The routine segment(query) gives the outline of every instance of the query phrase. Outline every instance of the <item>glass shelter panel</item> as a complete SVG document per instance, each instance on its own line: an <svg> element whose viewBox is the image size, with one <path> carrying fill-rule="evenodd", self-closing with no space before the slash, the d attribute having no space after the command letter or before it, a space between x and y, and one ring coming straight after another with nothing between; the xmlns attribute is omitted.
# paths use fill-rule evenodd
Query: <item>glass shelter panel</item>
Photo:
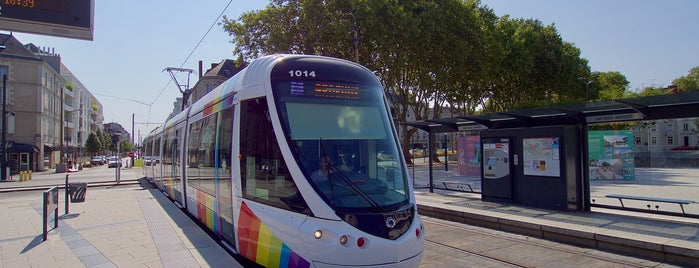
<svg viewBox="0 0 699 268"><path fill-rule="evenodd" d="M654 201L623 200L623 206L627 208L665 212L683 213L699 215L699 181L696 175L699 170L699 137L696 133L699 128L699 120L695 118L678 118L672 119L625 122L622 130L606 131L604 135L605 143L590 142L590 197L593 204L622 207L619 199L610 197L610 195L624 195L655 199L666 199L694 201L694 203L686 204L682 207L677 204ZM606 128L602 125L590 125L592 135L601 128ZM600 159L592 156L593 151L603 152L604 157ZM622 134L629 139L619 139Z"/></svg>

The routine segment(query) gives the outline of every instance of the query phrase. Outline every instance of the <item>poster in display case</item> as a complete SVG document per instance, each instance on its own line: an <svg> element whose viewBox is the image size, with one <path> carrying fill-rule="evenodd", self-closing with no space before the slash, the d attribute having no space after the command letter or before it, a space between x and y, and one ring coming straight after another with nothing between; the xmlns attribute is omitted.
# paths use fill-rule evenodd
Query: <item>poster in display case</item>
<svg viewBox="0 0 699 268"><path fill-rule="evenodd" d="M561 177L560 164L560 137L545 137L541 138L523 138L523 163L524 175L534 176Z"/></svg>

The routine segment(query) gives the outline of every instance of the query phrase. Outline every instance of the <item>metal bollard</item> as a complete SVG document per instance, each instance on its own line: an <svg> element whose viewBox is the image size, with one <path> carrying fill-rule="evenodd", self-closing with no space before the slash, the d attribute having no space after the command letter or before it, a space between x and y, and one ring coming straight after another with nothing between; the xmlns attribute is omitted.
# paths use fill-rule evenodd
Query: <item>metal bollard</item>
<svg viewBox="0 0 699 268"><path fill-rule="evenodd" d="M32 180L32 170L29 170L28 173L28 180Z"/></svg>

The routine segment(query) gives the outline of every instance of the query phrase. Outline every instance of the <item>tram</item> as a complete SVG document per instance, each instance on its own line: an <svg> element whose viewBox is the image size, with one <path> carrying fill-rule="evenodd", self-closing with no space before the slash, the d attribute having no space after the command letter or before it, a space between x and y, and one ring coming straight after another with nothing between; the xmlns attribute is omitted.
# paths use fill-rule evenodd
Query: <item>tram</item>
<svg viewBox="0 0 699 268"><path fill-rule="evenodd" d="M327 57L300 55L269 55L251 62L248 66L154 130L144 140L144 152L149 164L143 167L144 175L174 202L212 232L229 251L267 267L339 267L354 266L389 267L418 267L424 248L424 232L410 181L382 86L371 71L355 63Z"/></svg>

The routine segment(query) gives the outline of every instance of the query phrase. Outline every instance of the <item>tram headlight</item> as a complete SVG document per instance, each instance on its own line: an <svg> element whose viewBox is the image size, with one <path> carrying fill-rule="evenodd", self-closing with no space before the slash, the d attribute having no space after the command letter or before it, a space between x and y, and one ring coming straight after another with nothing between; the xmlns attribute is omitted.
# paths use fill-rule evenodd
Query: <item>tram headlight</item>
<svg viewBox="0 0 699 268"><path fill-rule="evenodd" d="M321 239L323 235L321 230L316 230L313 234L314 238L317 239Z"/></svg>
<svg viewBox="0 0 699 268"><path fill-rule="evenodd" d="M346 245L349 239L348 239L347 235L342 235L339 240L339 243L342 245Z"/></svg>

